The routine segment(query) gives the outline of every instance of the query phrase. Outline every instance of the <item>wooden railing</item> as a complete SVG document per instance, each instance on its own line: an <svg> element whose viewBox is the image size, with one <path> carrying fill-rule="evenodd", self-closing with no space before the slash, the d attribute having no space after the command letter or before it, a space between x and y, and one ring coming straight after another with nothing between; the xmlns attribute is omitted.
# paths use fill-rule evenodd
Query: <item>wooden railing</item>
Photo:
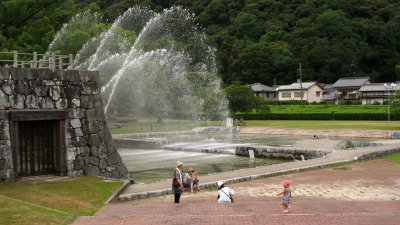
<svg viewBox="0 0 400 225"><path fill-rule="evenodd" d="M48 68L53 70L58 69L72 69L73 59L73 54L67 55L56 55L55 53L39 54L37 52L29 53L22 53L15 51L11 52L0 52L0 66L8 67L21 68Z"/></svg>

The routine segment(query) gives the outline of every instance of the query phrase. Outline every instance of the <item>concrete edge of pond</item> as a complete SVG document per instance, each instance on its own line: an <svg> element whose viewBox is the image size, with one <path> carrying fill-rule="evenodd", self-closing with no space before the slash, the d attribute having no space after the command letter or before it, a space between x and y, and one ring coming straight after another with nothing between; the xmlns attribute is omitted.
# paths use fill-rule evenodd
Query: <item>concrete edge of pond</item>
<svg viewBox="0 0 400 225"><path fill-rule="evenodd" d="M122 193L128 188L131 183L131 181L130 180L126 180L122 186L111 196L106 200L105 204L114 203L118 202L118 198L121 193Z"/></svg>
<svg viewBox="0 0 400 225"><path fill-rule="evenodd" d="M258 179L267 177L299 172L327 167L339 164L358 161L365 160L369 160L399 152L400 152L400 146L396 145L390 145L392 146L387 146L383 149L379 148L375 148L370 151L360 152L356 157L352 157L348 159L338 160L333 160L329 162L306 166L289 169L270 172L262 173L251 175L239 177L224 179L225 183L231 183L240 182ZM138 193L134 193L124 194L118 196L118 202L141 199L152 197L162 196L163 195L172 194L171 188L163 189L147 191ZM216 187L218 181L213 181L200 185L200 188L205 189L209 188Z"/></svg>

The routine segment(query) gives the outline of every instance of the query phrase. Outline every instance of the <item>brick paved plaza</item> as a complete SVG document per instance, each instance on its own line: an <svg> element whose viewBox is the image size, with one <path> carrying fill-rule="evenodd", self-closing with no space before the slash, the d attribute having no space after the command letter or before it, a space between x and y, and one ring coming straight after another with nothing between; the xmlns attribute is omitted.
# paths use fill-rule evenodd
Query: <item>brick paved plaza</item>
<svg viewBox="0 0 400 225"><path fill-rule="evenodd" d="M235 191L235 204L216 204L216 192L215 188L193 193L183 193L180 204L173 204L173 195L168 195L113 204L106 205L92 217L79 217L74 224L399 224L400 218L400 164L381 159L350 163L321 169L289 174L230 184ZM281 182L285 179L292 180L291 188L293 196L293 203L289 213L283 214L279 197L274 196L281 190Z"/></svg>

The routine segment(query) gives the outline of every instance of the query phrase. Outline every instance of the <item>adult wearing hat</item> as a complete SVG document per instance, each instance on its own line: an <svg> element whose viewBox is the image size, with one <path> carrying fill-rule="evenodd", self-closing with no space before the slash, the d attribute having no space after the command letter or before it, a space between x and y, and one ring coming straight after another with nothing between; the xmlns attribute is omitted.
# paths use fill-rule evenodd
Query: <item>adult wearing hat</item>
<svg viewBox="0 0 400 225"><path fill-rule="evenodd" d="M183 163L179 161L177 162L176 163L176 167L174 171L173 177L172 190L175 196L174 197L174 201L175 203L179 203L180 198L181 194L183 191L184 190L182 180L181 170L183 166Z"/></svg>
<svg viewBox="0 0 400 225"><path fill-rule="evenodd" d="M225 182L221 181L218 181L218 203L232 203L233 201L233 197L234 193L233 189L229 188L230 187L225 186Z"/></svg>
<svg viewBox="0 0 400 225"><path fill-rule="evenodd" d="M198 173L193 171L195 170L191 167L190 167L184 178L184 187L190 187L191 192L193 192L193 186L196 185L197 187L197 191L200 191L199 182L198 178L197 180Z"/></svg>

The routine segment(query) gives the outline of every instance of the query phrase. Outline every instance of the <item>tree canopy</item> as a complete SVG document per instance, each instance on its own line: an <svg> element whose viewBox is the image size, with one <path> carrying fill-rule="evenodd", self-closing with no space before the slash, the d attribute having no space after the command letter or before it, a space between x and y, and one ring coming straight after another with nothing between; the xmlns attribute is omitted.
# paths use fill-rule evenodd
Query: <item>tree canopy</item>
<svg viewBox="0 0 400 225"><path fill-rule="evenodd" d="M44 52L55 35L72 16L87 9L96 10L103 16L102 23L110 23L126 10L135 5L145 6L157 11L176 5L181 5L190 10L196 15L196 20L206 31L210 44L217 49L216 55L219 75L227 86L235 82L248 83L260 82L271 86L275 77L278 84L286 84L298 80L297 63L303 63L303 81L317 81L323 83L334 83L338 78L353 76L369 76L376 82L391 82L400 79L400 1L386 0L246 0L173 0L166 1L156 0L45 0L40 1L30 0L5 0L0 2L0 51L18 50L25 52ZM87 32L70 34L74 43L66 44L63 53L74 53L81 43L89 38L88 34L101 31L102 27L98 26Z"/></svg>

